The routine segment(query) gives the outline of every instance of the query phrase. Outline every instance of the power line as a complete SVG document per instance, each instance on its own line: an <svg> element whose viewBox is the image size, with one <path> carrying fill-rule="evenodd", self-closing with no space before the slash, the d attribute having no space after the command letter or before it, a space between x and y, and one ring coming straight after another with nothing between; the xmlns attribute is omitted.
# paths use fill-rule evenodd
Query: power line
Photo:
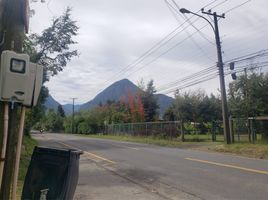
<svg viewBox="0 0 268 200"><path fill-rule="evenodd" d="M156 57L152 60L146 63L137 69L135 69L137 70L133 72L128 74L128 76L134 73L135 73L145 67L149 65L161 57L166 54L171 50L180 45L190 38L195 34L198 32L196 30L195 32L191 34L187 37L180 41L174 45L172 46L168 49ZM201 30L208 26L208 24L205 25L199 29Z"/></svg>
<svg viewBox="0 0 268 200"><path fill-rule="evenodd" d="M229 0L225 0L221 2L210 8L209 10L211 10L223 4Z"/></svg>
<svg viewBox="0 0 268 200"><path fill-rule="evenodd" d="M169 9L172 13L178 22L180 23L181 22L177 19L177 15L183 16L189 24L190 25L196 29L202 37L210 43L214 45L216 45L208 39L203 33L196 28L190 20L190 19L183 15L181 15L181 14L178 10L179 8L176 3L176 6L178 9L177 9L170 4L167 0L164 0L166 3ZM190 37L192 38L190 38L194 44L204 55L205 56L210 60L212 60L204 50L194 39L194 38ZM189 37L190 33L187 30L187 29L184 30Z"/></svg>
<svg viewBox="0 0 268 200"><path fill-rule="evenodd" d="M161 91L173 86L183 81L186 81L195 77L197 77L208 73L212 71L217 71L217 70L216 66L212 66L212 67L207 68L198 72L192 74L180 79L165 85L158 87L159 88L157 89Z"/></svg>
<svg viewBox="0 0 268 200"><path fill-rule="evenodd" d="M138 58L129 64L124 68L121 70L120 70L118 74L112 77L112 79L116 78L128 71L132 68L133 68L143 61L146 58L151 55L160 48L166 44L171 40L177 36L178 34L182 32L183 31L180 31L176 33L177 30L179 30L179 28L183 27L183 26L186 22L186 21L179 26L175 28L172 32L168 34L162 39L158 42L152 47L144 53ZM219 0L215 0L205 6L206 7ZM170 36L175 33L176 34L171 37ZM198 19L193 22L200 20ZM188 28L189 26L185 27ZM191 16L190 20L192 18Z"/></svg>
<svg viewBox="0 0 268 200"><path fill-rule="evenodd" d="M168 94L173 93L176 91L184 89L188 87L195 86L193 85L199 84L205 82L209 80L211 80L217 77L218 75L218 73L214 74L212 74L209 76L204 77L193 81L186 84L180 86L174 89L169 90L165 92L164 93L164 94Z"/></svg>
<svg viewBox="0 0 268 200"><path fill-rule="evenodd" d="M215 43L211 41L211 40L207 38L205 34L200 31L191 21L190 18L189 18L186 16L180 13L182 12L178 11L181 9L178 5L175 0L171 0L176 7L177 8L176 10L173 6L173 8L177 14L178 14L183 17L186 21L187 22L196 30L197 30L201 37L208 41L208 42L214 46L215 46Z"/></svg>
<svg viewBox="0 0 268 200"><path fill-rule="evenodd" d="M240 7L241 7L246 4L250 2L252 0L248 0L244 2L238 5L237 5L230 9L224 12L224 13L228 13Z"/></svg>
<svg viewBox="0 0 268 200"><path fill-rule="evenodd" d="M115 78L116 78L130 70L130 69L135 67L143 61L149 56L153 54L155 52L160 48L166 44L170 41L180 33L188 28L190 26L188 26L184 28L180 31L176 33L175 32L184 25L187 21L185 21L185 22L172 31L171 33L167 35L161 40L157 43L151 48L147 51L140 57L130 64L125 68L118 73L120 74L117 74ZM168 51L166 51L158 56L156 58L142 66L133 72L128 74L127 76L131 75L131 74L135 73L156 60L160 57L164 55L169 51L171 50L183 42L180 42L168 49ZM223 0L225 1L221 2L213 7L214 8L224 3L229 0ZM232 10L241 6L250 1L243 2L245 3L239 5L232 9ZM197 29L197 32L200 32L200 30L207 26L207 25L199 29ZM188 36L187 39L191 38L191 37L195 34L197 33L195 31L193 35L192 33L189 38ZM172 37L168 39L168 37L172 35L174 33L176 34L172 36ZM214 1L207 5L210 5L217 1ZM197 20L193 21L196 22ZM164 40L169 39L166 41ZM193 22L190 23L193 24Z"/></svg>
<svg viewBox="0 0 268 200"><path fill-rule="evenodd" d="M167 91L163 93L168 94L172 92L175 92L176 90L185 88L205 81L210 80L214 78L218 75L216 66L213 66L200 71L183 78L171 83L165 85L157 91L163 92L164 91ZM236 62L237 63L251 60L257 58L261 58L267 56L268 56L268 50L264 50L254 53L250 54L236 58L230 60L224 63ZM239 72L245 68L253 69L255 68L259 68L264 66L268 66L268 61L263 61L265 62L258 62L236 67L236 69L231 71L226 71L228 68L226 63L225 66L225 75L230 75L228 74ZM181 84L178 86L173 86L177 84Z"/></svg>
<svg viewBox="0 0 268 200"><path fill-rule="evenodd" d="M195 34L207 26L207 25L202 27L183 40L177 43L171 47L167 50L163 52L152 60L144 64L137 69L133 72L130 72L130 70L135 68L136 66L142 62L151 55L159 49L165 45L174 38L180 33L188 28L189 26L186 27L181 30L182 31L177 32L182 26L182 25L186 23L186 20L184 23L177 27L170 33L148 50L133 62L128 65L123 69L115 76L113 76L113 78L116 77L116 78L128 72L127 76L131 75L131 74L135 73L145 67L149 65L153 62L173 49L184 42L186 40L190 38ZM222 4L228 0L224 0L226 1L221 2L213 7L213 8L218 6ZM212 4L216 2L218 0L215 0L205 6L213 5ZM239 5L234 8L231 9L233 10L243 5ZM247 1L242 4L244 4L250 1ZM191 23L193 23L197 21L196 19L195 21Z"/></svg>
<svg viewBox="0 0 268 200"><path fill-rule="evenodd" d="M180 90L196 85L213 79L217 77L218 75L218 73L214 74L212 74L198 79L188 83L175 88L176 89L171 89L165 92L164 93L164 94L168 94L173 93L179 90ZM252 64L238 68L235 72L238 73L243 72L245 68L246 69L251 69L251 70L260 68L264 67L268 67L268 61L266 62L264 62L256 64L255 65L253 68ZM229 75L234 72L227 72L229 73L225 73L225 75Z"/></svg>

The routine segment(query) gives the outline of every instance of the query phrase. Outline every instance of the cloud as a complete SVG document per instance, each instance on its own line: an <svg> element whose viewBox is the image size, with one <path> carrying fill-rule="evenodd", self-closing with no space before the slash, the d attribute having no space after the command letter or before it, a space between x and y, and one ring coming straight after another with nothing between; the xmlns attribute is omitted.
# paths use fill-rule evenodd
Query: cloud
<svg viewBox="0 0 268 200"><path fill-rule="evenodd" d="M135 83L142 78L146 80L154 79L156 87L164 85L190 74L214 65L216 61L216 45L209 43L207 39L214 43L214 35L210 25L201 30L203 36L193 27L186 22L187 32L178 28L179 34L158 50L153 53L140 63L126 70L127 66L156 44L169 33L181 24L174 17L163 0L97 0L58 0L46 2L45 4L37 3L31 5L36 11L36 15L31 19L30 30L39 33L50 24L52 18L61 14L68 5L72 8L72 16L80 28L76 41L79 43L74 46L80 52L80 56L69 63L67 67L47 84L52 95L61 102L72 97L78 97L78 102L85 102L91 99L98 93L118 79L128 78ZM219 25L222 43L223 56L225 60L261 50L266 48L268 41L267 17L266 6L267 2L263 0L250 2L238 8L226 13L226 18L219 21ZM206 9L211 8L219 13L224 12L244 2L243 0L235 1L223 1L217 0ZM212 2L211 0L202 0L198 1L190 0L176 0L179 6L195 11ZM196 88L200 87L209 92L217 92L218 82L217 78L209 82L194 86ZM192 16L191 20L195 27L199 29L206 25L206 21ZM186 21L180 14L178 18L181 22ZM177 44L178 45L168 52L168 49ZM186 39L192 34L192 38Z"/></svg>

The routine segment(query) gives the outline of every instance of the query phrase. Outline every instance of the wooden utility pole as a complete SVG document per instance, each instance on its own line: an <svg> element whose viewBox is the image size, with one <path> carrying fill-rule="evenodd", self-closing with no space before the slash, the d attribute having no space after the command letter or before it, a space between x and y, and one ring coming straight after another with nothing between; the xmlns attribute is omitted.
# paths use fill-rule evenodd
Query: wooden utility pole
<svg viewBox="0 0 268 200"><path fill-rule="evenodd" d="M244 74L245 78L244 87L244 96L246 103L246 117L247 129L249 142L252 142L252 139L250 127L249 112L249 105L248 90L248 83L247 68L244 68Z"/></svg>
<svg viewBox="0 0 268 200"><path fill-rule="evenodd" d="M201 9L202 13L211 16L213 16L214 26L208 19L203 16L196 13L190 11L184 8L180 8L180 12L184 14L192 14L202 18L207 21L212 28L215 36L216 45L217 49L217 55L218 59L217 66L219 70L220 86L221 92L222 112L224 130L224 134L225 140L227 144L231 144L230 128L229 124L228 115L228 108L227 101L225 84L224 75L224 69L222 57L221 45L219 33L218 23L218 19L221 18L225 18L225 14L219 15L215 12L212 13L210 9L208 12L205 12L203 8Z"/></svg>
<svg viewBox="0 0 268 200"><path fill-rule="evenodd" d="M74 120L75 106L75 100L78 98L71 98L72 100L72 134L74 134Z"/></svg>
<svg viewBox="0 0 268 200"><path fill-rule="evenodd" d="M1 0L0 21L0 35L3 40L2 44L0 47L0 55L5 50L12 50L18 53L21 53L25 30L25 7L27 0ZM17 149L16 148L18 140L18 121L19 123L18 114L18 106L15 102L14 105L10 106L9 111L10 115L9 120L8 133L8 137L6 153L5 160L4 170L0 195L0 199L10 199L11 191L12 180L14 172L14 166L16 154ZM0 119L0 133L2 133L3 128L3 122L2 117ZM3 112L0 108L0 117L3 116ZM3 108L3 104L1 103L0 107Z"/></svg>

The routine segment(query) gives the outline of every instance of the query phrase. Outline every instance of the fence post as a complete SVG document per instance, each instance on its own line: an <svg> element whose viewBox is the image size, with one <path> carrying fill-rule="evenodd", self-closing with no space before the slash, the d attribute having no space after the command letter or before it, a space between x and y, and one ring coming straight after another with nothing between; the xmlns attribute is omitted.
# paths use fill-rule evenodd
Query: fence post
<svg viewBox="0 0 268 200"><path fill-rule="evenodd" d="M234 137L233 124L232 116L229 116L229 122L230 128L231 142L234 143L235 141Z"/></svg>
<svg viewBox="0 0 268 200"><path fill-rule="evenodd" d="M212 121L212 131L211 129L212 135L212 141L215 142L216 140L216 130L215 123L216 122Z"/></svg>
<svg viewBox="0 0 268 200"><path fill-rule="evenodd" d="M255 143L256 139L255 132L253 126L253 120L255 119L251 119L249 120L250 122L250 128L251 140L253 144Z"/></svg>
<svg viewBox="0 0 268 200"><path fill-rule="evenodd" d="M147 128L147 122L145 122L146 135L146 137L148 137Z"/></svg>
<svg viewBox="0 0 268 200"><path fill-rule="evenodd" d="M252 137L251 134L250 125L250 121L247 115L247 127L248 137L250 144L252 142L251 137Z"/></svg>
<svg viewBox="0 0 268 200"><path fill-rule="evenodd" d="M185 141L184 134L184 129L183 120L181 120L181 141L184 142Z"/></svg>

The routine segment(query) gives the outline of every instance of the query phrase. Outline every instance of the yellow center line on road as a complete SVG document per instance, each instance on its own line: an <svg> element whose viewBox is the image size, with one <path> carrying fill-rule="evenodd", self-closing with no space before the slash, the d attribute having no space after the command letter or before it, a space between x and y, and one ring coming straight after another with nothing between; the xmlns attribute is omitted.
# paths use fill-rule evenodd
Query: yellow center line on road
<svg viewBox="0 0 268 200"><path fill-rule="evenodd" d="M251 172L255 173L268 175L268 171L259 170L247 168L233 165L226 164L220 163L209 161L203 160L192 158L184 158L187 160L203 163L219 166L230 168L237 169L249 172Z"/></svg>
<svg viewBox="0 0 268 200"><path fill-rule="evenodd" d="M67 144L62 142L57 141L57 143L61 144L67 147L78 150L79 151L81 151L85 154L89 156L94 157L107 162L112 164L116 164L117 163L113 161L98 155L96 155L96 154L85 151L82 150L78 148Z"/></svg>

